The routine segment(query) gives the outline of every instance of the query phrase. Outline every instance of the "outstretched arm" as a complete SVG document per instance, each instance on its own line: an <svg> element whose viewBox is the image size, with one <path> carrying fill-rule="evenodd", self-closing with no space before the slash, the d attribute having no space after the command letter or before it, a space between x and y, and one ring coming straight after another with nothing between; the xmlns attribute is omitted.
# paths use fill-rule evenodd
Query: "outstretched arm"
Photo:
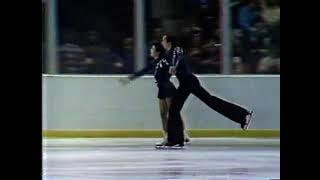
<svg viewBox="0 0 320 180"><path fill-rule="evenodd" d="M138 78L146 74L151 73L154 71L154 65L152 64L147 64L149 65L145 67L141 70L134 73L128 77L130 79L128 80L133 80Z"/></svg>
<svg viewBox="0 0 320 180"><path fill-rule="evenodd" d="M146 74L151 73L154 71L154 65L150 63L151 64L149 64L141 70L136 72L129 76L128 77L120 78L119 81L124 85L128 84L129 82L134 80Z"/></svg>

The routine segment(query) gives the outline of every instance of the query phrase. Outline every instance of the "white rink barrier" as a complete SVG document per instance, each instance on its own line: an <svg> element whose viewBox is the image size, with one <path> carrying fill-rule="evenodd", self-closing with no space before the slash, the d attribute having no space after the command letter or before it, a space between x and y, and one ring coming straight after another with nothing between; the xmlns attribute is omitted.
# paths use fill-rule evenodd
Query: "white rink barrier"
<svg viewBox="0 0 320 180"><path fill-rule="evenodd" d="M43 101L42 105L43 119L43 130L89 130L98 129L102 130L107 129L161 129L161 122L158 104L157 93L157 88L153 76L145 76L132 82L126 86L122 86L118 81L119 78L127 75L48 75L44 74L42 78ZM252 129L280 129L280 75L198 75L202 85L211 93L254 110L254 121L252 125ZM182 111L182 116L186 121L188 129L239 129L238 125L212 110L194 96L190 95L185 104ZM172 81L178 86L177 78L173 77Z"/></svg>

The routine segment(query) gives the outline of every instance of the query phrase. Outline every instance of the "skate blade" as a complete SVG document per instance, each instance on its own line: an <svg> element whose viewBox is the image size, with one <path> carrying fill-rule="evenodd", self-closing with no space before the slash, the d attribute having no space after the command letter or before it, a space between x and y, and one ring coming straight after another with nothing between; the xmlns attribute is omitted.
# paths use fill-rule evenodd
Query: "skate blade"
<svg viewBox="0 0 320 180"><path fill-rule="evenodd" d="M186 148L183 146L155 146L156 149L169 150L182 150Z"/></svg>
<svg viewBox="0 0 320 180"><path fill-rule="evenodd" d="M249 115L249 119L247 123L244 128L244 130L248 130L250 127L252 123L253 119L253 111L251 111Z"/></svg>
<svg viewBox="0 0 320 180"><path fill-rule="evenodd" d="M190 145L191 144L190 140L189 142L184 142L184 145Z"/></svg>

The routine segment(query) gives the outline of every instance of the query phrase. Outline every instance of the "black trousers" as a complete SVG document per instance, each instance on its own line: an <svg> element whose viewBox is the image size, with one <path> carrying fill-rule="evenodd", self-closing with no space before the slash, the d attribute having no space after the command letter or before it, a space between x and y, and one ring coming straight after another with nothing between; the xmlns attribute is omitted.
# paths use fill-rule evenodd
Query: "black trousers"
<svg viewBox="0 0 320 180"><path fill-rule="evenodd" d="M172 100L172 102L169 110L168 129L168 141L174 143L179 143L183 142L183 130L180 112L186 100L191 93L197 97L212 109L223 115L231 120L240 124L245 122L245 117L249 114L248 110L244 108L232 103L212 95L201 86L199 81L197 77L193 75L187 77L179 80L179 86L175 95Z"/></svg>

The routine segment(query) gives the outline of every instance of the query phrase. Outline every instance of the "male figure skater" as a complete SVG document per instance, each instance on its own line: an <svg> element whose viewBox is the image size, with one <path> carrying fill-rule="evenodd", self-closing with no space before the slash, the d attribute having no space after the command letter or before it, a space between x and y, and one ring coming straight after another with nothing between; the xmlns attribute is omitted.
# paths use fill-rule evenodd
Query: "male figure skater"
<svg viewBox="0 0 320 180"><path fill-rule="evenodd" d="M162 39L162 44L167 51L168 56L167 59L171 59L170 62L171 66L169 69L170 74L176 75L176 76L179 81L179 86L175 95L172 101L169 109L168 130L168 142L162 146L169 147L184 147L183 138L183 126L180 120L179 122L180 112L184 103L190 94L191 93L197 97L212 109L218 112L233 121L239 123L242 129L246 130L249 128L252 118L253 111L250 111L240 106L220 98L212 95L206 90L202 87L198 79L191 71L184 57L182 48L176 46L174 37L166 35L164 35ZM159 148L159 144L156 148Z"/></svg>

